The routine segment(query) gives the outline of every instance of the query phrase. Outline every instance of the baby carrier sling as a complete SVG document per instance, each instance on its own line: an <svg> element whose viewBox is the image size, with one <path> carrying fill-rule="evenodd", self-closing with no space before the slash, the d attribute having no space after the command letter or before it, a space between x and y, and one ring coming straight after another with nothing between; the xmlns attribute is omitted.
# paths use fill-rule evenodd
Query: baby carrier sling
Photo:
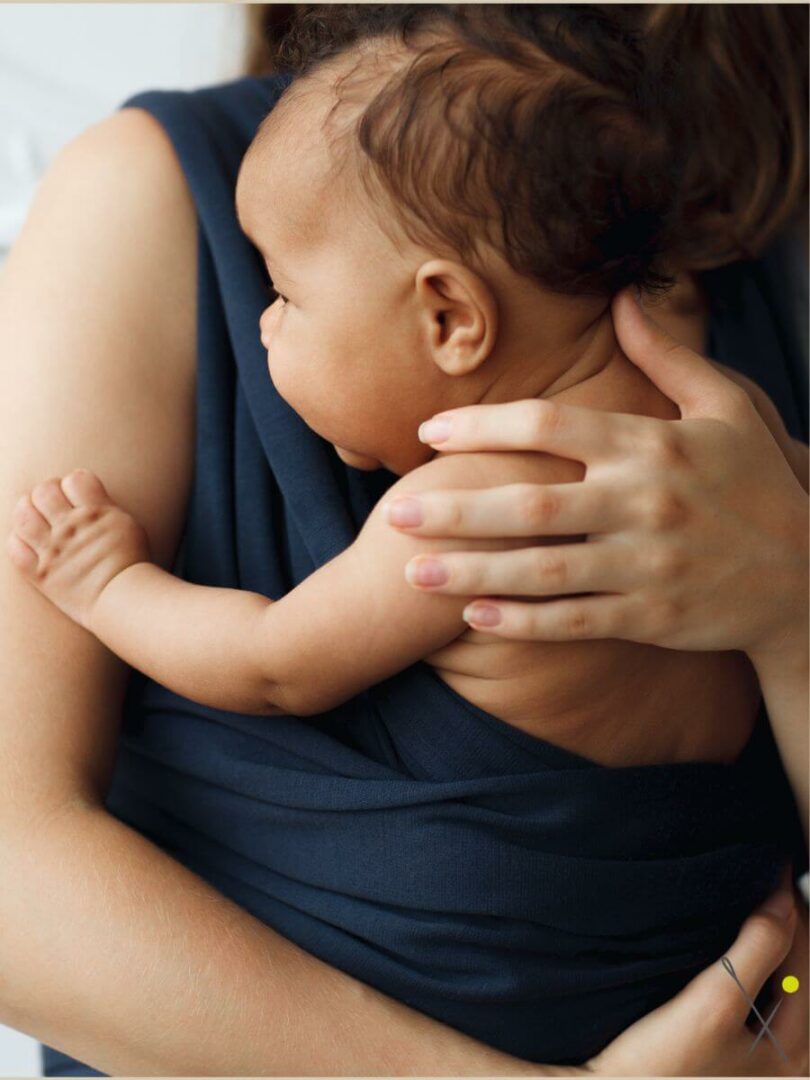
<svg viewBox="0 0 810 1080"><path fill-rule="evenodd" d="M308 718L247 716L196 705L133 671L128 689L120 746L106 807L258 918L311 953L410 1006L510 1054L543 1063L582 1062L723 954L749 912L774 888L786 857L801 851L800 827L763 711L739 761L608 768L530 735L469 703L420 662L325 714ZM150 91L133 95L120 106L146 109L166 128L189 185L198 213L198 359L196 459L187 523L172 571L199 584L252 590L276 600L351 543L371 508L396 478L384 470L368 473L347 467L276 393L268 374L257 321L267 302L267 271L235 219L234 186L243 153L288 80L245 77L193 91ZM780 265L761 262L730 266L711 275L713 356L752 375L771 394L793 434L807 437L801 392L803 356L795 327L777 309ZM44 1075L103 1075L51 1048L44 1047Z"/></svg>

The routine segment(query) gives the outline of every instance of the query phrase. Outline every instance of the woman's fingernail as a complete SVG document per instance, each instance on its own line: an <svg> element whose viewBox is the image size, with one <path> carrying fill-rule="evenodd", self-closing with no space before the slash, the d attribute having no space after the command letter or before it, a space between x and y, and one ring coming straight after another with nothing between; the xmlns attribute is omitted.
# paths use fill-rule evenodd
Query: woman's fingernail
<svg viewBox="0 0 810 1080"><path fill-rule="evenodd" d="M466 607L462 614L465 621L474 623L480 626L493 626L498 625L502 619L501 610L494 605L477 603Z"/></svg>
<svg viewBox="0 0 810 1080"><path fill-rule="evenodd" d="M450 431L450 420L441 418L434 418L421 424L418 431L418 436L421 442L432 443L443 442L449 437Z"/></svg>
<svg viewBox="0 0 810 1080"><path fill-rule="evenodd" d="M384 504L382 510L384 518L388 523L397 526L417 526L423 524L423 515L421 502L417 499L412 497L397 497Z"/></svg>
<svg viewBox="0 0 810 1080"><path fill-rule="evenodd" d="M783 890L780 890L769 897L762 905L762 910L771 915L783 920L788 918L794 907L794 901L791 893Z"/></svg>
<svg viewBox="0 0 810 1080"><path fill-rule="evenodd" d="M424 586L436 586L445 584L449 578L448 570L441 561L431 558L417 558L406 563L405 574L408 584Z"/></svg>

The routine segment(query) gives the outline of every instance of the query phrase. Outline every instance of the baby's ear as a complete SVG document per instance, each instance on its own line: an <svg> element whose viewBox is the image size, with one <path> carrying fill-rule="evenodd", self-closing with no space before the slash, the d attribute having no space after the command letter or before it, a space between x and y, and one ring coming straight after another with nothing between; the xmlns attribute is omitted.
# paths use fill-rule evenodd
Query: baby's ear
<svg viewBox="0 0 810 1080"><path fill-rule="evenodd" d="M426 332L426 341L434 361L446 374L455 376L473 373L486 361L493 349L497 335L497 303L492 290L478 274L456 262L442 259L433 259L421 265L416 274L415 285L421 318Z"/></svg>

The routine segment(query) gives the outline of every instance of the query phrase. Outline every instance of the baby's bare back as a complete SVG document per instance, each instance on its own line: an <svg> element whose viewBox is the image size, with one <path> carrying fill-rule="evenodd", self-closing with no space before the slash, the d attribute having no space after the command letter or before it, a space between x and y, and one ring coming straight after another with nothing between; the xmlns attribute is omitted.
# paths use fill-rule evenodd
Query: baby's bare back
<svg viewBox="0 0 810 1080"><path fill-rule="evenodd" d="M732 762L751 735L760 700L758 681L746 656L740 652L684 652L614 639L561 642L511 642L472 628L425 660L450 687L479 707L529 733L607 765L644 764L689 761ZM615 378L607 378L587 392L558 395L565 402L676 419L678 410L626 361L616 365ZM557 483L582 479L585 470L583 464L533 453L467 455L479 487L527 481ZM552 537L545 543L569 543L580 538ZM540 541L504 542L504 547L517 547ZM627 552L631 559L644 553Z"/></svg>
<svg viewBox="0 0 810 1080"><path fill-rule="evenodd" d="M749 738L757 711L760 690L748 659L740 652L688 653L615 640L535 643L508 642L471 629L427 660L448 685L477 706L531 734L607 765L645 764L686 761L732 762Z"/></svg>

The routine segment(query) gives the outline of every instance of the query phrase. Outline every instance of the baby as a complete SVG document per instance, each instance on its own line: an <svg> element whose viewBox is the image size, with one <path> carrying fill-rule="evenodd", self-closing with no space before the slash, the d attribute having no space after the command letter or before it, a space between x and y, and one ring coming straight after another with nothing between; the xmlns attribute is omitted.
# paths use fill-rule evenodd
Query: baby
<svg viewBox="0 0 810 1080"><path fill-rule="evenodd" d="M529 643L499 639L464 618L465 598L431 594L431 553L453 549L526 547L526 540L429 541L391 529L386 515L394 498L433 489L525 485L527 517L537 510L536 484L574 483L585 475L583 464L545 454L443 454L418 438L419 425L444 409L533 398L674 420L679 410L620 352L608 308L612 294L627 284L660 285L655 269L671 187L668 148L629 99L550 59L525 41L504 39L503 56L491 54L441 27L402 43L382 40L343 48L294 80L258 131L237 176L236 207L241 227L265 260L274 293L259 322L270 377L279 393L352 469L386 469L399 477L349 547L283 597L190 584L152 563L147 534L91 472L81 469L39 484L16 505L7 551L18 569L41 593L128 663L177 693L212 707L248 714L306 716L327 710L422 659L463 698L510 724L604 764L735 760L751 733L760 700L756 679L742 653L685 653L617 640ZM538 537L526 565L527 583L538 571L553 582L560 566L553 547ZM414 554L428 552L416 564L418 590L407 582L402 569ZM644 550L626 550L621 560L645 559ZM585 537L554 537L552 544L580 543Z"/></svg>

